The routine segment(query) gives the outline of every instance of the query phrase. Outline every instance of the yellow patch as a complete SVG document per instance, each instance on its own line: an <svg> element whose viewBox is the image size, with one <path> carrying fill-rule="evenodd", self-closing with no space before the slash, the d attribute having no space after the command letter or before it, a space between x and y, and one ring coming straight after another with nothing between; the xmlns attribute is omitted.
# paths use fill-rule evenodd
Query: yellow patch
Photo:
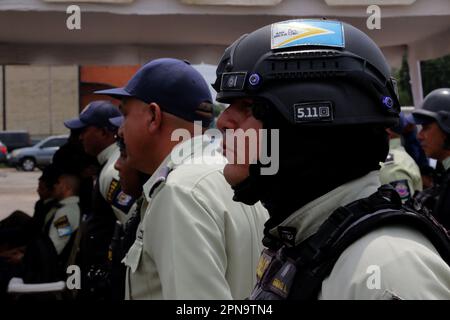
<svg viewBox="0 0 450 320"><path fill-rule="evenodd" d="M119 181L115 179L113 179L110 185L106 196L106 200L111 203L114 198L115 193L119 187Z"/></svg>
<svg viewBox="0 0 450 320"><path fill-rule="evenodd" d="M263 275L270 263L271 259L267 255L263 253L260 258L258 264L257 268L256 273L258 279L261 279Z"/></svg>
<svg viewBox="0 0 450 320"><path fill-rule="evenodd" d="M274 279L272 283L273 286L278 289L287 294L288 292L287 293L287 288L285 284L279 279Z"/></svg>

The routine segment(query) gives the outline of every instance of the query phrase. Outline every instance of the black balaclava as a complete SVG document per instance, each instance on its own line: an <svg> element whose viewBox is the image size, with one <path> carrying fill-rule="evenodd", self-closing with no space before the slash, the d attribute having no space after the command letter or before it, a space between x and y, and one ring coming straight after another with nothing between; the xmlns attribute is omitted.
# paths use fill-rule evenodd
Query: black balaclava
<svg viewBox="0 0 450 320"><path fill-rule="evenodd" d="M318 127L306 127L302 125L292 125L273 107L266 103L256 103L252 110L255 117L263 122L263 129L280 129L279 170L275 175L260 175L261 163L250 164L250 176L239 184L233 187L235 193L234 200L251 205L260 200L269 212L270 218L266 225L266 230L276 226L291 214L306 204L345 183L365 175L371 171L380 169L379 163L385 161L389 147L387 134L384 128L365 125L357 125L341 127L326 126Z"/></svg>

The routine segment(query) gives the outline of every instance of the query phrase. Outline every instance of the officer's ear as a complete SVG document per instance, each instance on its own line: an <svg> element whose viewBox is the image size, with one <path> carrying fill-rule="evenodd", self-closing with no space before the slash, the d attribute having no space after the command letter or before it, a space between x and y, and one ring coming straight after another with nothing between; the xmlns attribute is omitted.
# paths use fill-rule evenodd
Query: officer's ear
<svg viewBox="0 0 450 320"><path fill-rule="evenodd" d="M157 103L151 102L147 107L146 112L148 112L150 116L148 118L147 127L150 133L153 133L160 129L162 117L162 112L160 107Z"/></svg>

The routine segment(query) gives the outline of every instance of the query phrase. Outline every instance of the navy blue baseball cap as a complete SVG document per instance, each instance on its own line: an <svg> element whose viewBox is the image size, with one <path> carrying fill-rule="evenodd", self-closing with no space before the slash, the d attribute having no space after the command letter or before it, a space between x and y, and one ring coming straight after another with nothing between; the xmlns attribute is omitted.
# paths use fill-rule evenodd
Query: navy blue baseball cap
<svg viewBox="0 0 450 320"><path fill-rule="evenodd" d="M77 129L82 129L89 126L93 126L103 128L107 128L113 130L118 127L109 121L110 118L119 117L122 115L118 108L115 105L108 101L98 100L100 101L94 101L88 104L83 110L78 117L64 122L64 125L68 128L72 130Z"/></svg>
<svg viewBox="0 0 450 320"><path fill-rule="evenodd" d="M208 127L213 119L212 105L212 98L210 90L203 76L186 61L170 58L161 58L149 62L138 70L125 87L98 91L94 92L97 94L104 94L118 99L122 99L128 97L134 97L146 103L154 102L161 106L162 111L169 113L188 121L202 121L203 127Z"/></svg>
<svg viewBox="0 0 450 320"><path fill-rule="evenodd" d="M122 125L124 118L123 116L119 116L111 118L110 117L109 121L111 124L118 128Z"/></svg>

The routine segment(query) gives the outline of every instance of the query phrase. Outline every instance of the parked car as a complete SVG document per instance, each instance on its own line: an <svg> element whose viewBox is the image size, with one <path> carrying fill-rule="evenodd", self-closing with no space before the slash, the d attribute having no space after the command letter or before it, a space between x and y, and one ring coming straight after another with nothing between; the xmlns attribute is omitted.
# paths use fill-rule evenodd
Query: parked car
<svg viewBox="0 0 450 320"><path fill-rule="evenodd" d="M30 138L30 134L26 131L0 131L0 139L10 152L16 149L21 148L28 147L32 145L33 145L31 140Z"/></svg>
<svg viewBox="0 0 450 320"><path fill-rule="evenodd" d="M0 143L0 163L6 162L7 158L7 148L2 142L1 140Z"/></svg>
<svg viewBox="0 0 450 320"><path fill-rule="evenodd" d="M67 142L68 135L61 135L59 136L51 136L39 142L35 145L31 147L17 149L12 152L8 154L8 164L17 168L21 168L25 171L33 171L37 165L39 167L44 167L48 165L52 162L53 155L59 148L61 146Z"/></svg>

